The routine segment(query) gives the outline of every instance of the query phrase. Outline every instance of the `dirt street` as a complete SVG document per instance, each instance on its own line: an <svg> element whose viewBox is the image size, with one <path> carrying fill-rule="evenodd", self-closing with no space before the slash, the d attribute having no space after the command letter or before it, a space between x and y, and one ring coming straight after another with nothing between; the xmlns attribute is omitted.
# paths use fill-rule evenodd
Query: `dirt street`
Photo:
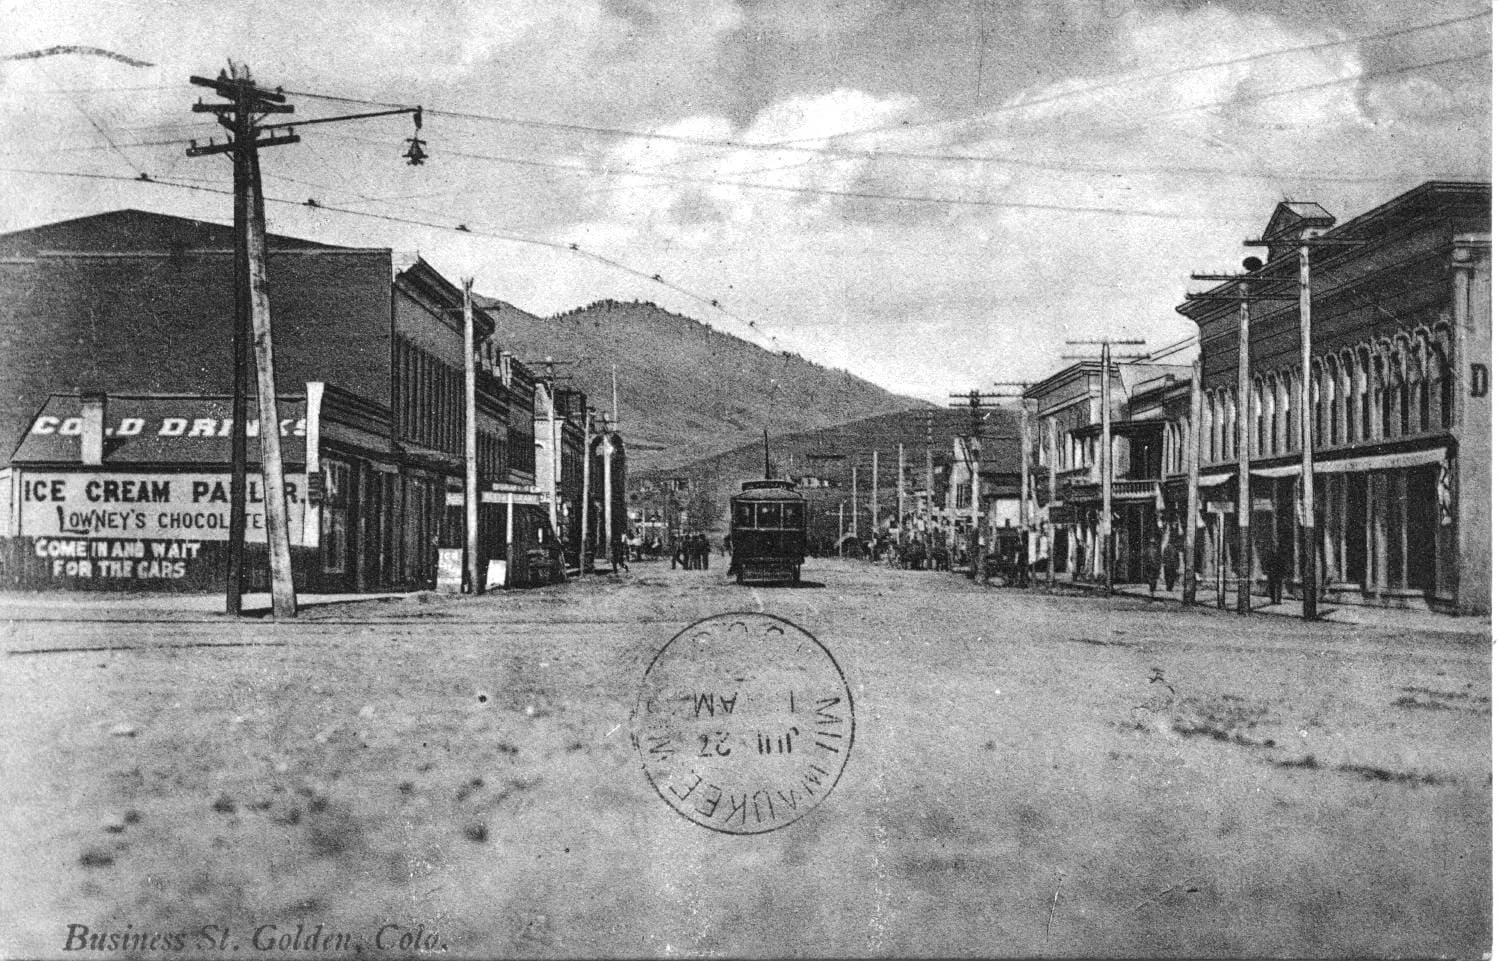
<svg viewBox="0 0 1499 961"><path fill-rule="evenodd" d="M312 608L291 625L196 615L146 624L95 606L84 621L16 617L1 624L0 955L54 957L374 956L780 955L1474 955L1490 948L1490 648L1486 633L1420 633L1227 614L1169 604L983 589L957 576L826 562L809 566L803 589L734 588L719 570L688 573L640 563L627 575L479 599L428 596ZM838 786L814 809L783 829L747 836L711 832L672 811L644 777L629 718L651 657L692 620L730 610L768 611L808 629L839 662L856 705L857 738Z"/></svg>

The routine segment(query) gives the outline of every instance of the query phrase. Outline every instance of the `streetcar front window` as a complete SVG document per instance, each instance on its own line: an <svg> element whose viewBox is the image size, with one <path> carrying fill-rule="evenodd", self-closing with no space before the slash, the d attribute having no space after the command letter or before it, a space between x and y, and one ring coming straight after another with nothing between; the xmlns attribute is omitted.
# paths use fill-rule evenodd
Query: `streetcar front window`
<svg viewBox="0 0 1499 961"><path fill-rule="evenodd" d="M751 503L741 502L734 505L734 526L742 528L752 528L754 525L754 505Z"/></svg>
<svg viewBox="0 0 1499 961"><path fill-rule="evenodd" d="M801 529L804 525L804 506L801 502L783 504L783 518L785 527L791 529Z"/></svg>
<svg viewBox="0 0 1499 961"><path fill-rule="evenodd" d="M781 504L775 503L761 503L756 505L755 516L755 526L760 529L773 529L781 527Z"/></svg>

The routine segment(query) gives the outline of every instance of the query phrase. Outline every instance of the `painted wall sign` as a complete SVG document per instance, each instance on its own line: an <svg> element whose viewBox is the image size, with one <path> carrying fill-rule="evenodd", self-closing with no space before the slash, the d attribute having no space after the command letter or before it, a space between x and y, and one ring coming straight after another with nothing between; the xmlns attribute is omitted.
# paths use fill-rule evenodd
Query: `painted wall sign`
<svg viewBox="0 0 1499 961"><path fill-rule="evenodd" d="M230 474L35 472L27 472L19 478L20 535L39 538L88 538L92 537L208 541L228 541ZM266 537L262 479L251 474L247 484L246 541L264 544ZM287 474L286 490L292 545L301 547L306 511L304 474Z"/></svg>
<svg viewBox="0 0 1499 961"><path fill-rule="evenodd" d="M150 419L135 417L122 418L104 428L104 436L122 438L142 436L201 438L231 437L233 419L228 417L182 417L158 416ZM83 433L82 417L61 417L44 414L34 421L30 431L32 435L78 436ZM281 418L280 433L282 437L303 437L306 432L305 418ZM259 437L259 419L247 419L245 433L247 437Z"/></svg>
<svg viewBox="0 0 1499 961"><path fill-rule="evenodd" d="M47 565L52 579L74 578L88 580L180 580L189 577L199 562L209 560L203 553L203 543L198 541L49 537L36 537L31 545L31 553ZM214 567L222 566L215 560Z"/></svg>

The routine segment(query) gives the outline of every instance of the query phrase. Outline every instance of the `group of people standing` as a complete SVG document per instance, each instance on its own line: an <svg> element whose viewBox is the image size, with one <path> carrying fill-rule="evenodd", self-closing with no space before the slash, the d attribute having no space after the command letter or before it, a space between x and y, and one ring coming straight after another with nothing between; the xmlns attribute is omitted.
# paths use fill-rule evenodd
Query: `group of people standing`
<svg viewBox="0 0 1499 961"><path fill-rule="evenodd" d="M693 532L674 541L672 557L672 568L675 569L679 563L684 570L707 570L709 566L709 557L712 550L707 535L702 532Z"/></svg>

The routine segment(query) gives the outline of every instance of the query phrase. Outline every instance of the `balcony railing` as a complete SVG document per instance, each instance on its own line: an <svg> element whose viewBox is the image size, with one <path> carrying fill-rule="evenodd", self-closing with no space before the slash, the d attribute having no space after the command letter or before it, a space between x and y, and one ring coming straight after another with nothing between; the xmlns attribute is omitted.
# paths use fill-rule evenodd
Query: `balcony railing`
<svg viewBox="0 0 1499 961"><path fill-rule="evenodd" d="M1113 483L1112 494L1115 500L1142 500L1155 498L1160 482L1156 480L1117 480ZM1100 500L1102 495L1102 485L1083 477L1058 491L1064 500L1074 503L1081 503Z"/></svg>

